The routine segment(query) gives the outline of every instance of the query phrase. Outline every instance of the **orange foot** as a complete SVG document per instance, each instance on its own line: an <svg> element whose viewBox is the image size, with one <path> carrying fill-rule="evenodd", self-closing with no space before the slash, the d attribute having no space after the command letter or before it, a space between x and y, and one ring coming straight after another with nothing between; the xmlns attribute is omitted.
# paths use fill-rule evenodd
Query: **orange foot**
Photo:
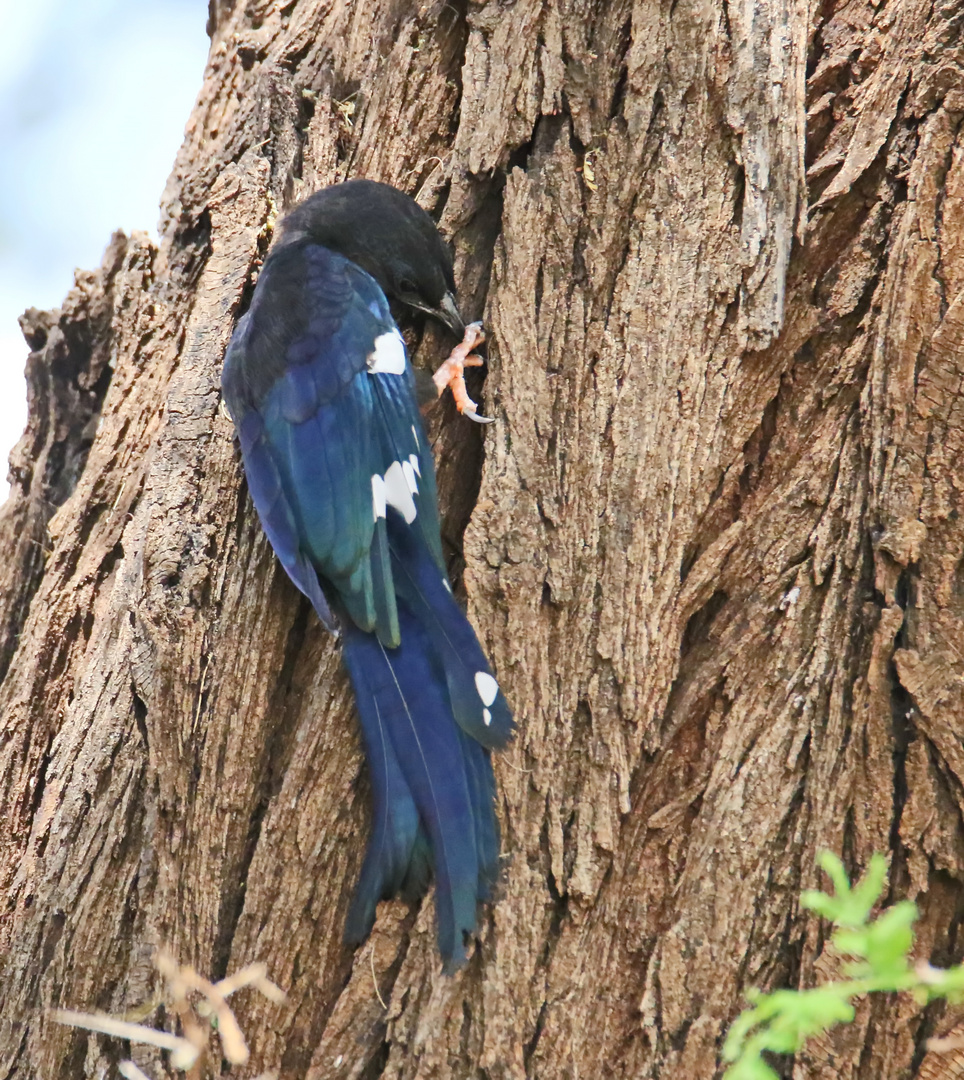
<svg viewBox="0 0 964 1080"><path fill-rule="evenodd" d="M464 379L464 368L481 366L484 362L482 358L471 351L486 339L480 322L475 322L466 326L463 340L452 352L448 358L432 376L440 397L446 387L450 387L459 412L475 422L487 424L494 420L477 414L477 404L468 396Z"/></svg>

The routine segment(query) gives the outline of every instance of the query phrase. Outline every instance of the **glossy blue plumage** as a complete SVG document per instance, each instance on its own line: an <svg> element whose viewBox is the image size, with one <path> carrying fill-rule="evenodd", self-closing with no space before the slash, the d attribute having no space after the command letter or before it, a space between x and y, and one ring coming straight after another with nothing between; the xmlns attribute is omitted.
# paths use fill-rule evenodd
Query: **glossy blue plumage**
<svg viewBox="0 0 964 1080"><path fill-rule="evenodd" d="M276 249L265 263L248 313L241 319L226 356L222 381L224 399L237 427L249 489L267 535L286 571L329 627L342 626L345 661L354 687L373 787L372 834L346 928L346 938L358 942L371 930L378 900L395 894L420 895L434 871L440 952L449 969L465 960L464 937L475 931L477 902L489 898L497 877L499 844L489 750L505 745L512 732L512 717L469 623L451 595L441 551L433 462L416 402L414 381L383 291L372 277L351 261L303 236Z"/></svg>

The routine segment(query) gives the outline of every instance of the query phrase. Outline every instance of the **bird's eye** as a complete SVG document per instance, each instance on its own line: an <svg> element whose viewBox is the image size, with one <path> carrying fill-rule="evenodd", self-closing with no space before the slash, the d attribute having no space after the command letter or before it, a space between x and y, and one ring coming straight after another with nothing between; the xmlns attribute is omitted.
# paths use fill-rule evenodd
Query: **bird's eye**
<svg viewBox="0 0 964 1080"><path fill-rule="evenodd" d="M406 278L402 278L398 283L397 287L400 295L407 295L416 296L418 293L416 286L412 281Z"/></svg>

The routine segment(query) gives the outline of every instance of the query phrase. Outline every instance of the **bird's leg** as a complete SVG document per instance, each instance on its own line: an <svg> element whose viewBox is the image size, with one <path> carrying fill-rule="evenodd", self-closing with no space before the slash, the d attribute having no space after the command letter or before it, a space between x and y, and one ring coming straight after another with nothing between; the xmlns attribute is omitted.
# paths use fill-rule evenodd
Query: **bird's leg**
<svg viewBox="0 0 964 1080"><path fill-rule="evenodd" d="M468 396L464 379L464 368L481 366L484 362L482 358L471 351L486 339L480 322L475 322L466 326L463 341L457 346L434 374L432 378L440 397L446 387L450 387L459 412L477 423L492 423L492 419L477 414L477 404Z"/></svg>

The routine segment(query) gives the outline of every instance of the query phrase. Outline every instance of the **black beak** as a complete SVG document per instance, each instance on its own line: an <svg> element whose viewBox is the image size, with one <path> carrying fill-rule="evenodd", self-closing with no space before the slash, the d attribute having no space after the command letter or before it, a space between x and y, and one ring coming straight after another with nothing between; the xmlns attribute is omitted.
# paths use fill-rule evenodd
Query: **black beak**
<svg viewBox="0 0 964 1080"><path fill-rule="evenodd" d="M465 325L457 307L454 296L447 292L439 303L437 307L433 307L414 298L407 297L399 299L409 307L427 314L440 321L450 329L457 337L462 338L465 332Z"/></svg>
<svg viewBox="0 0 964 1080"><path fill-rule="evenodd" d="M433 313L459 338L463 337L465 330L465 325L457 307L455 299L452 294L447 292L443 297L438 309Z"/></svg>

